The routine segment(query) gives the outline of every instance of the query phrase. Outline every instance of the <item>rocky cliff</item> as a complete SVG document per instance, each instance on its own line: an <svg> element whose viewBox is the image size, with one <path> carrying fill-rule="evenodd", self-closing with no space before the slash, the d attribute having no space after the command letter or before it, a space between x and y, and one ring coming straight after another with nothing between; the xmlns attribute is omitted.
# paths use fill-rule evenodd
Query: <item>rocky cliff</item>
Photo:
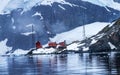
<svg viewBox="0 0 120 75"><path fill-rule="evenodd" d="M90 51L98 52L101 51L105 51L116 50L120 50L120 19L118 19L111 24L107 26L96 35L93 37L93 38L97 40L97 41L89 46ZM97 37L98 36L100 37Z"/></svg>

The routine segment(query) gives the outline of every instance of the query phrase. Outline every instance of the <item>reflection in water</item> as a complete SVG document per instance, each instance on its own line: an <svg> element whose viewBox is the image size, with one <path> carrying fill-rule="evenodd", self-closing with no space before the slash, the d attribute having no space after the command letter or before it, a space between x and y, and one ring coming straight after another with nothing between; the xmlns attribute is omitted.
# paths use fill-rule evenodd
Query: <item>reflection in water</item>
<svg viewBox="0 0 120 75"><path fill-rule="evenodd" d="M16 56L4 57L0 57L1 60L0 65L0 75L120 75L120 63L119 65L120 58L120 54L116 53L110 55L92 55L85 53L83 54L67 54L49 55L43 55L25 56L20 56L14 57Z"/></svg>
<svg viewBox="0 0 120 75"><path fill-rule="evenodd" d="M119 74L120 75L120 62L119 64L120 60L120 53L116 53L118 54L115 54L115 56L112 62L110 63L115 65L112 65L112 70L114 74Z"/></svg>

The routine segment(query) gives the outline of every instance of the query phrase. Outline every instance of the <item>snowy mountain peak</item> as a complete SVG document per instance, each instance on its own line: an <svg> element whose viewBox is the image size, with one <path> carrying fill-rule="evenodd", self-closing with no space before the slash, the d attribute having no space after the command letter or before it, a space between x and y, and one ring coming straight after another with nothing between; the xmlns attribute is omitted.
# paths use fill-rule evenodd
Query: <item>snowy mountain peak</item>
<svg viewBox="0 0 120 75"><path fill-rule="evenodd" d="M89 2L96 5L107 8L108 7L111 8L116 9L114 10L119 10L120 12L120 3L116 2L113 0L83 0L81 1ZM107 9L107 10L108 10L109 9Z"/></svg>
<svg viewBox="0 0 120 75"><path fill-rule="evenodd" d="M72 4L69 4L71 3L64 1L66 0L0 0L1 1L0 6L0 14L9 13L11 12L9 11L11 11L18 8L23 8L24 11L30 10L33 6L40 5L48 5L52 6L53 3L56 2L58 3L65 4L72 6Z"/></svg>
<svg viewBox="0 0 120 75"><path fill-rule="evenodd" d="M41 3L41 5L50 5L50 6L55 2L63 4L65 4L72 5L70 3L65 1L66 0L43 0Z"/></svg>
<svg viewBox="0 0 120 75"><path fill-rule="evenodd" d="M75 5L71 3L64 0L0 0L1 1L0 6L0 14L9 13L11 12L9 11L11 11L18 8L23 8L23 12L24 11L30 10L33 6L40 5L47 5L52 6L54 2L55 3L65 4L71 6L71 7ZM120 3L116 2L112 0L81 0L84 2L88 2L102 7L106 7L104 8L108 11L110 11L108 8L108 7L113 9L118 10L120 11Z"/></svg>

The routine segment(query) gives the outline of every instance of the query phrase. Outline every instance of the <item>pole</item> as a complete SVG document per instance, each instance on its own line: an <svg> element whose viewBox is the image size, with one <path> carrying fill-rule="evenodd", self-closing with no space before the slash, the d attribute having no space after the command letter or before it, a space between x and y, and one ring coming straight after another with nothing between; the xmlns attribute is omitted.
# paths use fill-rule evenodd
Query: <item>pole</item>
<svg viewBox="0 0 120 75"><path fill-rule="evenodd" d="M33 30L34 32L33 24L32 25L32 48L34 45L34 37Z"/></svg>
<svg viewBox="0 0 120 75"><path fill-rule="evenodd" d="M85 29L85 25L83 25L83 39L86 39L86 34Z"/></svg>
<svg viewBox="0 0 120 75"><path fill-rule="evenodd" d="M85 26L85 22L84 24L85 20L85 12L83 12L83 40L87 39L86 38Z"/></svg>

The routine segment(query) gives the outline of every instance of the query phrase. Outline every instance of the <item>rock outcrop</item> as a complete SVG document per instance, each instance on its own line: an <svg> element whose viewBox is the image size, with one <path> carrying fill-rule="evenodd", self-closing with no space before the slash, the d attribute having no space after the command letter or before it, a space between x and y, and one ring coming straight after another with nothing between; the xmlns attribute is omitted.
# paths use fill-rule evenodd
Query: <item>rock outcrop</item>
<svg viewBox="0 0 120 75"><path fill-rule="evenodd" d="M115 21L111 24L107 26L96 35L93 37L93 38L97 40L96 42L90 45L89 46L89 50L92 52L102 52L107 51L107 52L111 50L120 50L120 19L119 19ZM99 37L96 36L100 35L99 36Z"/></svg>

